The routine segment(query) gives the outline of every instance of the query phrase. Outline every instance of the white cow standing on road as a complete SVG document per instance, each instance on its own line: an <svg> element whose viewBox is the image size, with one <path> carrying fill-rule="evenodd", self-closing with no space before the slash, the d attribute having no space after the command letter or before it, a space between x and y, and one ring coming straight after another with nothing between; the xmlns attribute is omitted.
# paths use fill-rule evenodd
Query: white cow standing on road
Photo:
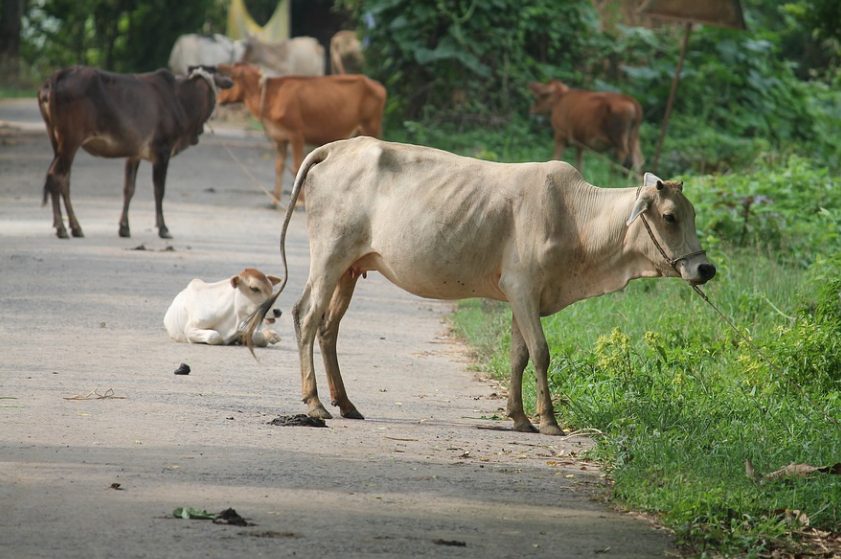
<svg viewBox="0 0 841 559"><path fill-rule="evenodd" d="M588 184L571 165L557 161L541 163L496 163L458 156L432 148L385 142L365 136L320 146L307 156L296 178L281 234L281 256L286 271L285 236L300 191L306 188L310 257L309 277L293 313L301 365L303 399L312 417L331 418L318 397L313 367L313 343L319 340L333 404L338 406L343 417L363 419L346 395L337 360L336 341L340 322L349 305L357 279L368 271L377 271L404 290L426 298L453 299L480 297L510 302L512 313L511 377L507 411L518 431L536 431L524 412L521 389L523 371L529 359L534 363L538 389L537 404L541 434L562 435L555 416L546 376L551 355L539 320L577 301L621 289L633 278L677 276L693 284L703 284L717 272L700 248L695 229L694 209L682 192L682 183L664 182L649 173L640 187L605 189ZM280 288L251 319L244 333L246 342L288 280L285 276Z"/></svg>

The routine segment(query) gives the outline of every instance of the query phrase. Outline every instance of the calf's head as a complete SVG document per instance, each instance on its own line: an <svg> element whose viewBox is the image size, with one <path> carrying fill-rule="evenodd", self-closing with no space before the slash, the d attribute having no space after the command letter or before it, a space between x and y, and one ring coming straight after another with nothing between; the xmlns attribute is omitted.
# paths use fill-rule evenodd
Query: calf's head
<svg viewBox="0 0 841 559"><path fill-rule="evenodd" d="M645 173L643 186L639 188L633 208L625 224L630 226L639 218L643 222L636 230L636 234L629 236L628 242L634 243L634 248L652 261L657 269L665 276L678 276L695 285L704 284L715 276L716 268L707 258L698 241L695 225L695 210L683 193L683 184L675 181L663 181L651 173Z"/></svg>
<svg viewBox="0 0 841 559"><path fill-rule="evenodd" d="M534 102L530 109L530 114L536 114L551 113L555 102L569 90L568 86L558 80L552 80L545 84L537 82L533 82L528 85L535 98Z"/></svg>
<svg viewBox="0 0 841 559"><path fill-rule="evenodd" d="M271 297L274 285L280 282L280 278L273 276L267 276L257 269L251 268L245 268L238 275L234 276L230 279L231 285L235 291L235 308L240 315L253 313L261 304Z"/></svg>

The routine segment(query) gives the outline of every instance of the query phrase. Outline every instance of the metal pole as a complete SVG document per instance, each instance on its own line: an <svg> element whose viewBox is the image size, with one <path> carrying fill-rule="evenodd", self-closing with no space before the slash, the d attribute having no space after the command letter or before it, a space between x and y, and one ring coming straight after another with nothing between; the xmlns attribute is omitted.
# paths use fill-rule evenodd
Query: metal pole
<svg viewBox="0 0 841 559"><path fill-rule="evenodd" d="M657 172L658 169L662 146L667 130L675 96L685 58L688 43L692 28L692 22L685 23L685 32L681 48L678 62L673 79L659 136L653 166L653 172Z"/></svg>

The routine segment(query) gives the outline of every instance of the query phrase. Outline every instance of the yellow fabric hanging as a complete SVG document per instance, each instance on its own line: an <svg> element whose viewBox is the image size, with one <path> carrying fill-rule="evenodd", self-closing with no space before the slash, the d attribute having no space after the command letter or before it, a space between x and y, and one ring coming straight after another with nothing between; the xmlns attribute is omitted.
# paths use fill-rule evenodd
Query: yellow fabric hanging
<svg viewBox="0 0 841 559"><path fill-rule="evenodd" d="M248 35L254 36L263 41L277 42L288 39L290 35L289 14L289 0L280 0L274 12L266 25L260 26L253 18L248 11L243 0L232 0L229 8L227 28L227 36L234 40L243 39Z"/></svg>

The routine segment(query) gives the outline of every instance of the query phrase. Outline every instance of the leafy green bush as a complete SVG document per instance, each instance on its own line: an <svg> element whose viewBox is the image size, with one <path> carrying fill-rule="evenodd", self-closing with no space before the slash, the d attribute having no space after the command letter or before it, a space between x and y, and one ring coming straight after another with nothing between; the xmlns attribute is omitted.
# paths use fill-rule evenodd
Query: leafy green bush
<svg viewBox="0 0 841 559"><path fill-rule="evenodd" d="M709 217L706 229L723 241L738 246L753 246L769 252L782 261L806 266L811 263L817 255L838 252L841 248L841 182L830 169L798 156L793 155L781 162L757 160L751 172L710 176L697 181L697 190L693 188L692 196L697 209Z"/></svg>
<svg viewBox="0 0 841 559"><path fill-rule="evenodd" d="M405 119L436 118L440 121L459 121L463 114L481 115L488 122L494 122L494 116L506 120L514 113L522 113L528 108L529 94L525 84L537 77L577 77L591 59L588 54L592 37L598 35L596 13L591 3L585 0L565 0L560 4L554 0L530 0L526 2L443 0L416 2L409 0L366 0L362 2L347 1L341 4L354 9L359 18L362 13L373 26L361 26L369 44L366 55L371 73L386 85L394 102L392 108Z"/></svg>

